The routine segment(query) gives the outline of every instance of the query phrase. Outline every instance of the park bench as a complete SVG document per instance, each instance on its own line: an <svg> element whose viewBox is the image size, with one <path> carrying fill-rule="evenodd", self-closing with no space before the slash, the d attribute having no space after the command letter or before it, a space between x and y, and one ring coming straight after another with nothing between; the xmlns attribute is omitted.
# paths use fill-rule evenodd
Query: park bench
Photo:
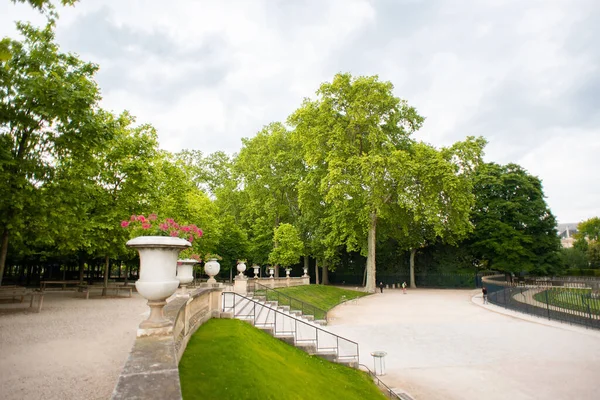
<svg viewBox="0 0 600 400"><path fill-rule="evenodd" d="M80 280L47 280L45 281L41 281L40 284L40 288L42 291L46 290L49 286L54 285L59 285L62 287L62 291L66 289L67 285L75 285L75 286L80 284Z"/></svg>
<svg viewBox="0 0 600 400"><path fill-rule="evenodd" d="M80 293L85 294L85 299L89 299L90 292L94 290L98 291L102 291L105 289L104 286L96 285L78 285L76 290ZM128 297L132 297L133 286L115 285L110 286L106 287L107 291L115 291L115 295L119 295L119 292L122 291L128 292Z"/></svg>
<svg viewBox="0 0 600 400"><path fill-rule="evenodd" d="M0 299L10 299L14 302L19 297L21 304L26 296L31 296L30 304L30 308L32 308L35 300L37 297L37 312L41 311L43 303L44 291L34 290L28 289L24 287L12 286L6 287L0 287Z"/></svg>

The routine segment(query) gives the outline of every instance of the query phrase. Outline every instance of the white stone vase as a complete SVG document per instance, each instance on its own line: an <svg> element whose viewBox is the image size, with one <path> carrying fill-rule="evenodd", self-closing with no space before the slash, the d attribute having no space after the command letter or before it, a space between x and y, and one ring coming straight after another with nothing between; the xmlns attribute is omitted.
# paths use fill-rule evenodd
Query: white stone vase
<svg viewBox="0 0 600 400"><path fill-rule="evenodd" d="M215 276L219 273L220 269L220 265L217 260L216 258L210 258L205 264L204 269L206 274L209 275L209 279L208 279L207 283L216 283L216 281L214 277Z"/></svg>
<svg viewBox="0 0 600 400"><path fill-rule="evenodd" d="M308 275L308 268L304 267L306 268L303 268L304 275L303 276L303 277L307 277Z"/></svg>
<svg viewBox="0 0 600 400"><path fill-rule="evenodd" d="M238 263L236 268L239 273L239 277L242 278L244 278L244 272L246 269L247 268L245 263Z"/></svg>
<svg viewBox="0 0 600 400"><path fill-rule="evenodd" d="M194 278L193 273L193 268L199 261L192 259L177 260L177 272L176 277L179 281L184 293L185 293L187 285L192 282Z"/></svg>
<svg viewBox="0 0 600 400"><path fill-rule="evenodd" d="M274 274L274 267L269 267L268 271L269 270L270 279L271 278L275 277L273 276Z"/></svg>
<svg viewBox="0 0 600 400"><path fill-rule="evenodd" d="M141 236L128 241L125 245L137 250L140 257L140 265L139 278L135 283L136 289L143 297L147 299L150 310L150 317L139 325L141 329L160 328L170 325L169 320L164 317L163 308L166 303L166 299L175 292L180 282L176 276L177 260L179 252L191 246L191 243L186 240L176 237L152 236Z"/></svg>
<svg viewBox="0 0 600 400"><path fill-rule="evenodd" d="M254 278L258 279L259 275L260 266L258 265L253 265L254 273Z"/></svg>
<svg viewBox="0 0 600 400"><path fill-rule="evenodd" d="M286 278L289 278L290 276L291 269L285 269L286 274Z"/></svg>

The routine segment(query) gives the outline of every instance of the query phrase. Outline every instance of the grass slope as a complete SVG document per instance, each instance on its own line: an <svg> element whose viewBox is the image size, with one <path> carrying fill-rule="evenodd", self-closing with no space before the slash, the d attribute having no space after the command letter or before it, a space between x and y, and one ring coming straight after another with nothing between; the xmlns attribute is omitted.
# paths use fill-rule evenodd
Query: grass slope
<svg viewBox="0 0 600 400"><path fill-rule="evenodd" d="M323 285L305 285L278 289L277 290L289 296L313 305L327 311L341 303L344 296L348 300L369 295L367 293L351 290L343 289L335 287Z"/></svg>
<svg viewBox="0 0 600 400"><path fill-rule="evenodd" d="M311 356L296 348L280 341L242 321L231 319L211 319L201 326L189 342L179 365L179 372L184 400L199 399L275 399L279 400L292 399L346 399L381 399L385 398L368 375L360 371L336 364Z"/></svg>
<svg viewBox="0 0 600 400"><path fill-rule="evenodd" d="M538 301L546 303L546 291L548 298L548 302L552 305L585 313L589 312L593 314L600 315L600 300L590 298L591 290L589 289L571 289L549 289L536 294L532 297Z"/></svg>

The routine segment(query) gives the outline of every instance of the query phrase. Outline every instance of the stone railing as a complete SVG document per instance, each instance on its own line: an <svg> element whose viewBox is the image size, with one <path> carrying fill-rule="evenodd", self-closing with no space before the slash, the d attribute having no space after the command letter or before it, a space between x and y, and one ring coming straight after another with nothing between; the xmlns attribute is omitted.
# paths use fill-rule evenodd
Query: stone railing
<svg viewBox="0 0 600 400"><path fill-rule="evenodd" d="M112 399L145 399L178 400L182 398L179 376L178 364L190 338L200 325L211 318L219 318L222 310L222 286L196 288L189 292L189 296L175 297L164 308L165 315L172 324L161 334L153 334L142 329L138 329L138 336L130 353L113 392Z"/></svg>
<svg viewBox="0 0 600 400"><path fill-rule="evenodd" d="M248 286L252 287L255 283L259 283L264 286L274 289L294 286L309 285L310 283L310 276L302 277L291 277L269 278L253 278L247 277L240 279L238 275L235 280L234 283L233 291L237 293L244 294L248 293Z"/></svg>

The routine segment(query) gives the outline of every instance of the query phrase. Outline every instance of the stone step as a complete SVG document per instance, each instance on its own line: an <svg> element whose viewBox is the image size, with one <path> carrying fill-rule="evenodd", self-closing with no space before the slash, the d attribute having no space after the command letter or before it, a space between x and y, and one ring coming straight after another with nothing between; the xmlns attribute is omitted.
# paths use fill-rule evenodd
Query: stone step
<svg viewBox="0 0 600 400"><path fill-rule="evenodd" d="M268 335L274 336L274 328L271 326L257 325L253 325L257 328L264 332L270 334Z"/></svg>
<svg viewBox="0 0 600 400"><path fill-rule="evenodd" d="M324 326L327 325L327 321L325 320L314 320L313 322L318 325Z"/></svg>
<svg viewBox="0 0 600 400"><path fill-rule="evenodd" d="M315 355L317 351L315 343L303 342L299 342L301 343L296 343L295 346L296 347L311 355Z"/></svg>
<svg viewBox="0 0 600 400"><path fill-rule="evenodd" d="M309 321L314 321L314 316L312 315L302 315L303 318Z"/></svg>
<svg viewBox="0 0 600 400"><path fill-rule="evenodd" d="M273 337L293 346L295 345L295 337L292 335L276 335Z"/></svg>
<svg viewBox="0 0 600 400"><path fill-rule="evenodd" d="M290 306L284 305L282 306L278 306L278 309L281 310L288 312L290 312Z"/></svg>
<svg viewBox="0 0 600 400"><path fill-rule="evenodd" d="M337 354L336 352L328 351L320 351L322 352L317 352L313 354L315 355L326 360L333 362L337 362Z"/></svg>
<svg viewBox="0 0 600 400"><path fill-rule="evenodd" d="M289 313L297 316L303 316L302 311L300 310L290 310Z"/></svg>

